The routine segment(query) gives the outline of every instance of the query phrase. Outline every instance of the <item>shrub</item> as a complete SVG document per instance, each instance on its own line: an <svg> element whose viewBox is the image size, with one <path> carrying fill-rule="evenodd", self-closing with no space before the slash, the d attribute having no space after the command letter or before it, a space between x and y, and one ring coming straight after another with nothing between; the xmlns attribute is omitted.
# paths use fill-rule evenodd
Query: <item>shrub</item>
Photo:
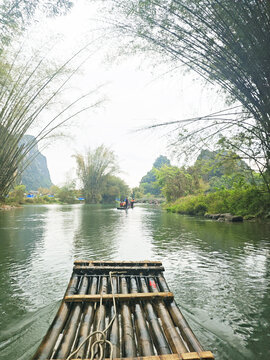
<svg viewBox="0 0 270 360"><path fill-rule="evenodd" d="M243 189L222 190L212 193L201 195L192 195L178 199L175 203L170 204L166 207L168 211L192 215L203 215L206 213L230 213L234 215L239 215L248 217L259 216L265 216L269 213L270 203L270 198L269 194L262 191L259 188L250 186L249 188Z"/></svg>

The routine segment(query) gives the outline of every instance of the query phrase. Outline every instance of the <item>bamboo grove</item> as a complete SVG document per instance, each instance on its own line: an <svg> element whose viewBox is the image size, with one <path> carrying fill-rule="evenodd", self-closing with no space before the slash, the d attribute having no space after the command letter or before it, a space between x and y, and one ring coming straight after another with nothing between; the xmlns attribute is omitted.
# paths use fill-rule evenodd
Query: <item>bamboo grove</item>
<svg viewBox="0 0 270 360"><path fill-rule="evenodd" d="M71 2L63 1L59 2L58 7L53 2L33 2L7 0L0 7L0 24L3 25L0 32L1 37L0 58L0 141L1 145L0 152L0 198L4 199L16 180L32 160L35 155L27 156L31 150L36 144L54 134L57 129L82 112L99 104L101 100L88 99L99 89L92 90L71 100L60 108L56 106L57 110L51 109L53 104L60 104L59 97L67 88L70 81L80 68L89 58L88 45L84 46L57 66L49 59L48 55L55 44L50 44L46 47L40 44L32 50L33 46L29 46L22 36L23 31L34 15L37 8L41 10L45 5L49 15L59 13L62 5L66 11L70 6ZM34 127L37 131L33 141L23 142L23 136ZM46 111L50 108L50 112Z"/></svg>
<svg viewBox="0 0 270 360"><path fill-rule="evenodd" d="M264 177L265 183L269 192L270 150L270 54L270 4L268 0L237 1L225 0L145 0L127 0L118 2L112 1L111 11L113 15L116 11L120 20L112 20L121 34L126 34L133 44L135 38L143 41L135 41L135 49L139 47L144 50L158 52L162 55L168 56L174 64L184 64L187 68L191 69L212 84L218 84L225 92L228 100L232 105L229 111L225 110L216 116L212 114L178 122L178 127L175 131L177 139L175 143L179 152L191 147L193 152L197 144L216 140L218 136L224 140L224 146L239 153L242 158L247 158L257 165L258 169Z"/></svg>

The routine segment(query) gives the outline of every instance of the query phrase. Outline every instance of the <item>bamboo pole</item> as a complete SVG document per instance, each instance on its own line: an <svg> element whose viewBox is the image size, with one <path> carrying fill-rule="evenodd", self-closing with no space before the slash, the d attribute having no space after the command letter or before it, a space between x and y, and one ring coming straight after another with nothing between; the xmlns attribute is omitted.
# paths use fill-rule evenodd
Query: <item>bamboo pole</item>
<svg viewBox="0 0 270 360"><path fill-rule="evenodd" d="M144 308L145 312L147 315L147 319L150 326L151 335L158 353L159 354L163 355L164 354L170 354L171 352L170 348L164 335L162 329L158 320L158 318L150 301L148 301L144 303ZM140 277L140 281L141 291L144 292L148 292L148 288L145 279L146 278Z"/></svg>
<svg viewBox="0 0 270 360"><path fill-rule="evenodd" d="M179 354L183 353L188 352L188 350L176 329L174 324L166 307L162 300L158 300L155 305L156 308L158 313L159 318L161 319L163 328L166 336L174 353L178 353ZM149 278L149 285L150 289L154 292L158 292L156 281L155 282L154 278Z"/></svg>
<svg viewBox="0 0 270 360"><path fill-rule="evenodd" d="M54 357L59 359L63 358L63 359L67 357L70 353L71 348L74 341L80 319L81 313L82 313L83 303L76 303L74 306L70 315L68 324L66 328L61 342L58 349L57 350ZM88 279L85 275L82 280L81 285L79 290L79 294L86 294L88 287Z"/></svg>
<svg viewBox="0 0 270 360"><path fill-rule="evenodd" d="M76 272L80 274L86 274L84 273L95 274L103 274L101 275L107 274L110 272L115 272L132 271L133 274L141 273L142 272L146 274L146 276L150 272L158 273L159 272L164 271L164 267L160 266L126 266L126 264L123 264L123 266L114 266L114 264L111 265L113 266L94 266L90 264L91 265L75 265L73 269L75 273Z"/></svg>
<svg viewBox="0 0 270 360"><path fill-rule="evenodd" d="M134 266L138 266L140 265L145 266L149 265L154 266L152 265L161 266L163 262L159 261L151 261L147 260L139 261L114 261L108 260L108 261L88 260L75 260L74 263L74 265L81 265L83 264L96 266L95 265L101 266L108 265L120 266L118 265Z"/></svg>
<svg viewBox="0 0 270 360"><path fill-rule="evenodd" d="M155 298L172 299L173 299L174 295L170 292L159 292L155 293L151 292L152 293L136 293L130 294L132 293L124 294L116 294L115 293L114 298L119 301L140 300L147 300L147 299L151 300ZM100 301L101 295L99 294L96 294L92 295L77 295L67 296L63 299L67 302L82 302L80 301L89 302L95 302ZM109 301L113 301L113 295L111 294L103 294L102 297L102 301L105 302Z"/></svg>
<svg viewBox="0 0 270 360"><path fill-rule="evenodd" d="M166 305L175 324L179 329L184 339L187 343L190 348L190 351L198 352L198 353L203 351L203 348L191 329L185 318L174 300ZM165 279L162 275L159 275L158 278L159 283L162 291L169 291L169 288Z"/></svg>
<svg viewBox="0 0 270 360"><path fill-rule="evenodd" d="M119 318L117 313L116 312L116 317L112 324L111 328L108 331L108 337L113 346L113 358L121 357L120 356L120 342L119 323ZM118 291L117 277L113 275L112 280L112 285L115 293L119 292ZM110 311L110 319L112 319L114 315L114 307L112 303ZM108 351L110 350L108 347Z"/></svg>
<svg viewBox="0 0 270 360"><path fill-rule="evenodd" d="M66 303L62 301L61 305L47 333L38 349L35 354L33 358L35 360L43 360L50 359L54 349L54 347L67 319L71 305ZM72 295L76 293L77 287L79 281L79 277L73 274L71 278L65 295Z"/></svg>
<svg viewBox="0 0 270 360"><path fill-rule="evenodd" d="M137 301L134 306L135 321L135 325L136 329L139 348L139 355L142 356L147 356L154 355L154 351L151 338L149 332L147 324L145 319L144 316L141 304ZM131 293L138 293L137 285L136 283L136 279L133 277L131 277Z"/></svg>
<svg viewBox="0 0 270 360"><path fill-rule="evenodd" d="M102 331L106 328L105 327L106 309L104 304L102 303L101 303L96 311L97 311L97 318L95 323L96 325L95 331ZM100 280L100 294L107 294L108 281L106 276L102 276ZM96 341L100 339L100 334L97 335L92 337L90 342L90 346ZM95 352L98 351L98 345L96 345L94 350ZM91 347L90 348L91 351Z"/></svg>
<svg viewBox="0 0 270 360"><path fill-rule="evenodd" d="M78 335L78 342L76 346L77 347L81 346L80 345L86 338L90 332L92 323L93 323L94 313L95 304L93 303L86 303L83 315ZM85 358L89 342L87 341L80 349L77 353L76 356L79 358ZM93 277L90 289L90 294L96 294L97 291L98 279L97 277Z"/></svg>
<svg viewBox="0 0 270 360"><path fill-rule="evenodd" d="M127 302L123 302L122 304L121 302L121 312L122 334L122 356L125 357L134 357L137 355L135 342L133 328L132 320L131 316L131 312ZM122 277L120 278L121 292L124 293L128 293L128 290L126 278Z"/></svg>

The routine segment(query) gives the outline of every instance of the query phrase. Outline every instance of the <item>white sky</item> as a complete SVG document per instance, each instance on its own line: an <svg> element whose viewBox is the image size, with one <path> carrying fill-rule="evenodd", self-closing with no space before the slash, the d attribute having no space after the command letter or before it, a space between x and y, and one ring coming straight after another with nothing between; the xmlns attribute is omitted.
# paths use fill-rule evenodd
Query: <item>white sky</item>
<svg viewBox="0 0 270 360"><path fill-rule="evenodd" d="M72 86L64 101L69 102L69 96L94 88L99 85L105 84L100 92L101 96L105 96L107 100L99 107L81 114L74 120L67 132L70 136L65 139L54 141L49 147L42 151L47 158L49 170L54 184L63 184L69 177L75 177L75 169L76 165L72 155L76 153L84 153L88 147L95 148L103 143L116 152L122 172L120 175L131 187L138 186L140 179L150 170L155 159L162 154L170 158L170 154L166 151L167 139L163 132L157 131L134 132L134 129L151 124L206 114L224 108L223 102L216 92L205 86L202 81L189 73L184 76L180 69L166 73L173 65L163 63L158 65L157 59L146 59L145 55L132 55L119 60L115 55L117 50L115 40L101 41L97 40L92 47L94 54L84 66L81 71L72 82ZM92 30L105 25L94 20L102 17L92 1L85 2L81 0L67 16L46 20L45 22L36 24L31 33L34 40L42 43L43 39L52 37L62 39L54 52L55 56L61 59L75 52L84 44L101 35L102 31L97 32ZM114 60L103 61L112 56ZM98 44L103 44L96 52ZM94 94L93 100L99 98ZM55 112L52 107L51 113Z"/></svg>

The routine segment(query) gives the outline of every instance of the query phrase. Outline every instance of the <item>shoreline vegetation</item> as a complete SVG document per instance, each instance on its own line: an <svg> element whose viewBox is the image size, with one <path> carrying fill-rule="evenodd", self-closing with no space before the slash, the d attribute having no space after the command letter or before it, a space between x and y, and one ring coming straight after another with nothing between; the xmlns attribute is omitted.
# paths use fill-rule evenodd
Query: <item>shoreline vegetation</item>
<svg viewBox="0 0 270 360"><path fill-rule="evenodd" d="M259 219L270 219L270 201L269 194L260 190L256 187L251 187L246 189L226 189L211 193L195 195L190 195L182 197L171 203L164 204L164 208L169 212L181 214L203 216L221 221L222 214L231 214L231 216L239 217L243 217L244 220Z"/></svg>

